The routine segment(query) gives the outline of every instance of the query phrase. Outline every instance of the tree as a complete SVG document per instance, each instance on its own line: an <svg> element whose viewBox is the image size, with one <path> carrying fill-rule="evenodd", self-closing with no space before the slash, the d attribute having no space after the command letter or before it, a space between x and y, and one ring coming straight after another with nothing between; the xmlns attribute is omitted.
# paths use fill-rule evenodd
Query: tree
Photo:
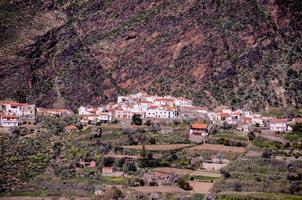
<svg viewBox="0 0 302 200"><path fill-rule="evenodd" d="M221 173L225 178L229 178L230 176L230 174L229 170L228 170L224 168L221 169Z"/></svg>
<svg viewBox="0 0 302 200"><path fill-rule="evenodd" d="M14 127L13 129L12 127L11 134L13 138L18 138L20 135L20 129L18 127Z"/></svg>
<svg viewBox="0 0 302 200"><path fill-rule="evenodd" d="M141 116L140 114L134 114L132 117L132 122L133 124L138 126L142 125L142 121Z"/></svg>
<svg viewBox="0 0 302 200"><path fill-rule="evenodd" d="M149 143L152 144L156 144L156 139L153 137L152 136L149 140Z"/></svg>
<svg viewBox="0 0 302 200"><path fill-rule="evenodd" d="M178 184L177 185L181 188L185 190L192 190L192 188L189 183L189 181L188 183L185 179L181 178L178 182Z"/></svg>
<svg viewBox="0 0 302 200"><path fill-rule="evenodd" d="M104 157L103 160L103 165L106 167L112 167L115 161L116 160L112 157Z"/></svg>
<svg viewBox="0 0 302 200"><path fill-rule="evenodd" d="M145 123L146 126L151 126L152 124L151 120L147 120Z"/></svg>
<svg viewBox="0 0 302 200"><path fill-rule="evenodd" d="M255 137L256 137L254 132L253 131L249 131L251 132L248 132L248 138L250 141L255 139Z"/></svg>
<svg viewBox="0 0 302 200"><path fill-rule="evenodd" d="M98 138L102 137L102 130L100 127L96 129L97 130L92 131L92 134L94 138Z"/></svg>
<svg viewBox="0 0 302 200"><path fill-rule="evenodd" d="M131 161L127 162L126 163L126 167L128 171L133 171L133 172L137 171L137 168L135 162Z"/></svg>
<svg viewBox="0 0 302 200"><path fill-rule="evenodd" d="M271 158L271 157L273 153L271 149L265 149L262 154L262 157L265 158Z"/></svg>

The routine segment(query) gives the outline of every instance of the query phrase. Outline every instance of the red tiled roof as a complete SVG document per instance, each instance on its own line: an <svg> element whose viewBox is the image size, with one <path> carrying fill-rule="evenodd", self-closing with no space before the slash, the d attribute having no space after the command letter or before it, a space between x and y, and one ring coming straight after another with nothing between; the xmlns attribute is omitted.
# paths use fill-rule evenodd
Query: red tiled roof
<svg viewBox="0 0 302 200"><path fill-rule="evenodd" d="M231 115L227 113L226 113L220 113L221 118L222 117L227 117Z"/></svg>
<svg viewBox="0 0 302 200"><path fill-rule="evenodd" d="M191 124L191 128L196 129L205 129L209 126L206 124L202 124L204 123L200 124Z"/></svg>
<svg viewBox="0 0 302 200"><path fill-rule="evenodd" d="M15 118L16 120L17 116L15 115L9 115L6 114L1 116L3 118Z"/></svg>
<svg viewBox="0 0 302 200"><path fill-rule="evenodd" d="M287 121L287 119L273 119L272 118L271 123L286 123Z"/></svg>

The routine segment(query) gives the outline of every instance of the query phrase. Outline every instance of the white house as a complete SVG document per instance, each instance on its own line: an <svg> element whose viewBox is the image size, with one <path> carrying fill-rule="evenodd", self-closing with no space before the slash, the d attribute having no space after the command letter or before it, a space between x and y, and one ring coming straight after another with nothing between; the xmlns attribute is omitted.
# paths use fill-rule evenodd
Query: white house
<svg viewBox="0 0 302 200"><path fill-rule="evenodd" d="M194 142L199 143L205 142L206 139L208 135L208 125L206 124L191 124L190 127L189 136L189 140Z"/></svg>
<svg viewBox="0 0 302 200"><path fill-rule="evenodd" d="M160 106L168 106L173 107L174 105L174 99L172 98L159 97L161 98L156 98L155 101L155 105Z"/></svg>
<svg viewBox="0 0 302 200"><path fill-rule="evenodd" d="M186 98L180 97L178 99L177 97L174 101L175 106L183 107L186 106L192 106L193 104L192 100Z"/></svg>
<svg viewBox="0 0 302 200"><path fill-rule="evenodd" d="M260 126L264 126L264 120L260 117L252 117L252 123L253 125L257 125L258 124Z"/></svg>
<svg viewBox="0 0 302 200"><path fill-rule="evenodd" d="M270 130L274 131L278 131L283 132L288 131L288 128L287 119L274 119L270 121Z"/></svg>
<svg viewBox="0 0 302 200"><path fill-rule="evenodd" d="M150 118L155 118L166 119L170 119L177 118L177 110L175 108L171 107L164 107L150 106L148 110L145 113L145 117Z"/></svg>
<svg viewBox="0 0 302 200"><path fill-rule="evenodd" d="M118 109L115 109L114 113L114 117L116 118L125 119L131 119L133 115L133 113L131 111L120 108L116 108Z"/></svg>
<svg viewBox="0 0 302 200"><path fill-rule="evenodd" d="M19 125L19 120L17 115L13 114L2 114L4 115L0 115L0 123L1 127L14 127Z"/></svg>
<svg viewBox="0 0 302 200"><path fill-rule="evenodd" d="M14 101L0 101L1 110L6 113L9 114L13 114L17 116L19 119L21 124L22 123L34 123L35 121L35 104L21 103Z"/></svg>

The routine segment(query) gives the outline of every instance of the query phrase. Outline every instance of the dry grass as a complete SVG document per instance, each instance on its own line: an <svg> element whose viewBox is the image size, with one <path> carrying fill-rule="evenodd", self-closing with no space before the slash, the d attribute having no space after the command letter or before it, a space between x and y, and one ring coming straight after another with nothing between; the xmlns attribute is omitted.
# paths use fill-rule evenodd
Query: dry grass
<svg viewBox="0 0 302 200"><path fill-rule="evenodd" d="M153 171L164 173L173 173L173 172L178 175L181 176L185 176L190 174L194 172L193 170L187 169L172 168L168 167L157 167L159 168L154 168Z"/></svg>
<svg viewBox="0 0 302 200"><path fill-rule="evenodd" d="M193 145L191 144L159 144L157 145L145 145L145 149L147 150L154 151L164 151L175 150L185 148L191 147ZM142 150L142 145L132 145L128 146L122 146L123 148L133 150Z"/></svg>
<svg viewBox="0 0 302 200"><path fill-rule="evenodd" d="M205 182L189 181L190 185L193 189L193 192L196 193L206 194L209 193L213 185L213 183Z"/></svg>
<svg viewBox="0 0 302 200"><path fill-rule="evenodd" d="M192 176L201 176L212 177L217 178L221 177L221 174L220 173L210 172L198 170L194 171L189 175Z"/></svg>
<svg viewBox="0 0 302 200"><path fill-rule="evenodd" d="M137 192L148 193L152 193L156 192L161 193L182 193L186 192L186 191L176 186L142 186L138 187L133 187L133 189Z"/></svg>
<svg viewBox="0 0 302 200"><path fill-rule="evenodd" d="M244 153L246 152L246 148L243 147L227 146L215 144L208 144L206 143L204 144L189 148L186 148L185 150L190 152L191 151L198 151L202 150L213 151L227 152L240 153Z"/></svg>

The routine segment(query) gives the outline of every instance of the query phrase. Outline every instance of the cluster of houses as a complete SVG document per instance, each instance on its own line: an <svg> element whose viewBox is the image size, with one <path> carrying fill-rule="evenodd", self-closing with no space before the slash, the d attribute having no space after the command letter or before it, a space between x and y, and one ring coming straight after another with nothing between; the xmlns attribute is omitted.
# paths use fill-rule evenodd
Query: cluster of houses
<svg viewBox="0 0 302 200"><path fill-rule="evenodd" d="M40 108L36 108L35 104L23 103L22 103L15 101L0 101L0 127L13 127L18 126L22 124L34 124L36 121L36 116L55 116L53 115L60 116L66 116L74 114L69 110L63 109L56 109Z"/></svg>
<svg viewBox="0 0 302 200"><path fill-rule="evenodd" d="M179 108L187 106L192 106L192 100L180 97L166 96L162 97L149 95L145 93L139 93L126 96L118 96L116 103L97 107L91 107L89 106L85 107L81 106L78 111L79 114L82 118L81 122L84 124L91 122L110 122L114 119L131 119L133 115L138 114L143 118L173 119L178 118L179 116Z"/></svg>
<svg viewBox="0 0 302 200"><path fill-rule="evenodd" d="M226 107L220 107L214 111L210 111L206 108L197 107L194 110L194 106L188 107L182 108L182 114L187 116L190 114L194 113L203 119L209 120L207 125L206 123L192 124L190 126L189 139L194 142L201 143L205 140L209 133L211 126L208 124L212 125L225 126L223 125L231 126L235 128L241 132L247 132L251 131L253 127L257 127L277 132L284 132L291 131L291 127L289 125L289 119L275 119L270 117L262 116L261 114L243 110L239 109L234 111Z"/></svg>
<svg viewBox="0 0 302 200"><path fill-rule="evenodd" d="M226 107L221 107L212 112L206 107L193 106L192 100L183 97L163 96L165 97L150 95L142 92L125 96L118 96L117 102L97 107L89 106L81 106L78 110L78 114L80 118L80 122L84 125L92 123L93 124L100 122L110 123L114 120L118 120L131 119L133 115L138 114L143 118L170 119L184 119L190 116L197 116L200 118L206 119L207 123L191 124L189 134L192 141L203 142L205 136L207 136L211 125L228 125L236 127L238 131L249 132L253 126L260 127L268 127L270 130L282 132L290 131L290 127L288 125L288 119L275 119L263 116L261 114L239 109L235 111ZM0 127L12 127L27 123L34 123L37 116L69 116L73 114L71 110L63 109L37 108L34 104L25 103L21 103L14 101L0 101ZM74 127L70 127L70 129L74 129Z"/></svg>

